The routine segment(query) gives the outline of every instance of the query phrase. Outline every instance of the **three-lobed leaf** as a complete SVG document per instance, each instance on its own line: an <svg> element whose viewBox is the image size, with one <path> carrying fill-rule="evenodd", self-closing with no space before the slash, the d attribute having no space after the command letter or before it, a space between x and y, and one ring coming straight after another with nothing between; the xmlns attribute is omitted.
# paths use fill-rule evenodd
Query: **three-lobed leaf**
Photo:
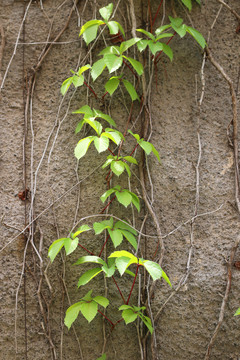
<svg viewBox="0 0 240 360"><path fill-rule="evenodd" d="M92 299L91 293L92 295L92 290L90 290L79 302L74 304L67 309L64 321L65 324L69 330L73 322L77 319L79 312L81 312L83 316L87 319L88 322L90 322L94 319L97 314L98 310L98 305L102 305L105 309L108 306L109 302L107 298L101 296L97 296L93 298Z"/></svg>

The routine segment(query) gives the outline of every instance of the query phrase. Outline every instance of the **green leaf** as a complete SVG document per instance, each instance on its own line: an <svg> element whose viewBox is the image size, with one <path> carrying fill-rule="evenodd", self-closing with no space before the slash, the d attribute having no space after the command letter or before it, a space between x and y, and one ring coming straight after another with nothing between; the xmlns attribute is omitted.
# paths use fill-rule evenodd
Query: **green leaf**
<svg viewBox="0 0 240 360"><path fill-rule="evenodd" d="M130 130L127 131L137 140L138 143L140 139L140 136L137 134L135 134Z"/></svg>
<svg viewBox="0 0 240 360"><path fill-rule="evenodd" d="M66 253L66 255L68 255L72 253L77 247L78 245L78 240L79 242L78 238L73 239L73 240L69 238L67 238L66 240L65 238L64 245Z"/></svg>
<svg viewBox="0 0 240 360"><path fill-rule="evenodd" d="M124 236L134 248L136 251L137 247L137 242L135 236L130 232L126 230L121 230L121 231Z"/></svg>
<svg viewBox="0 0 240 360"><path fill-rule="evenodd" d="M91 109L88 105L85 105L83 106L79 109L73 112L73 114L85 114L86 117L93 117L94 115L93 111Z"/></svg>
<svg viewBox="0 0 240 360"><path fill-rule="evenodd" d="M103 354L102 356L97 359L98 360L106 360L106 354Z"/></svg>
<svg viewBox="0 0 240 360"><path fill-rule="evenodd" d="M122 138L124 141L124 138L122 134L118 131L111 129L107 128L105 132L100 135L103 136L107 137L112 140L112 141L118 145L121 141Z"/></svg>
<svg viewBox="0 0 240 360"><path fill-rule="evenodd" d="M84 72L92 67L88 64L86 64L86 65L81 67L80 69L79 67L78 74L79 76Z"/></svg>
<svg viewBox="0 0 240 360"><path fill-rule="evenodd" d="M105 68L106 66L104 59L103 58L99 60L94 63L91 70L91 75L94 82L101 74Z"/></svg>
<svg viewBox="0 0 240 360"><path fill-rule="evenodd" d="M86 225L83 225L77 229L75 233L74 233L72 237L73 239L81 233L84 232L91 230L91 229L88 225L84 224Z"/></svg>
<svg viewBox="0 0 240 360"><path fill-rule="evenodd" d="M170 58L171 62L173 58L173 53L171 47L168 45L164 43L162 43L163 48L163 52Z"/></svg>
<svg viewBox="0 0 240 360"><path fill-rule="evenodd" d="M72 324L76 319L77 318L79 313L81 309L81 306L82 302L79 302L74 304L67 309L64 321L64 325L65 324L69 330Z"/></svg>
<svg viewBox="0 0 240 360"><path fill-rule="evenodd" d="M113 171L113 173L117 175L118 176L119 176L124 172L125 168L125 164L121 161L112 161L110 166L112 171Z"/></svg>
<svg viewBox="0 0 240 360"><path fill-rule="evenodd" d="M112 228L113 224L114 223L110 224L111 223L107 224L106 225L106 221L104 222L95 222L93 225L94 230L96 235L100 234L103 231L108 228Z"/></svg>
<svg viewBox="0 0 240 360"><path fill-rule="evenodd" d="M106 298L102 296L97 296L92 299L96 302L97 302L97 303L105 308L109 305L109 300Z"/></svg>
<svg viewBox="0 0 240 360"><path fill-rule="evenodd" d="M119 79L118 77L113 77L109 79L105 85L105 88L107 92L111 95L113 94L119 85L120 80Z"/></svg>
<svg viewBox="0 0 240 360"><path fill-rule="evenodd" d="M155 40L155 37L149 32L143 29L137 29L135 30L144 34L148 37L153 40Z"/></svg>
<svg viewBox="0 0 240 360"><path fill-rule="evenodd" d="M174 36L174 34L170 33L162 33L164 34L160 34L160 35L156 37L155 41L157 41L164 38L169 38Z"/></svg>
<svg viewBox="0 0 240 360"><path fill-rule="evenodd" d="M117 24L120 31L123 35L125 38L125 33L123 28L121 24L115 21Z"/></svg>
<svg viewBox="0 0 240 360"><path fill-rule="evenodd" d="M80 140L75 148L75 155L78 160L83 157L86 153L91 143L94 139L96 137L92 136L90 136Z"/></svg>
<svg viewBox="0 0 240 360"><path fill-rule="evenodd" d="M123 80L124 85L130 96L132 100L133 101L138 99L140 102L140 100L136 91L133 85L127 80L123 79L122 82Z"/></svg>
<svg viewBox="0 0 240 360"><path fill-rule="evenodd" d="M105 202L108 197L113 193L116 191L114 190L116 189L112 188L108 190L100 197L100 198L102 202Z"/></svg>
<svg viewBox="0 0 240 360"><path fill-rule="evenodd" d="M119 257L121 258L117 258L115 262L117 268L121 276L123 275L126 270L130 265L135 263L135 260L134 259L130 259L127 257ZM135 278L135 273L134 276Z"/></svg>
<svg viewBox="0 0 240 360"><path fill-rule="evenodd" d="M168 25L164 25L160 27L155 30L155 34L158 36L159 35L164 31L171 27L171 26L169 23Z"/></svg>
<svg viewBox="0 0 240 360"><path fill-rule="evenodd" d="M203 49L205 48L206 44L206 42L204 38L200 32L195 29L191 27L187 27L187 32L193 36L193 37Z"/></svg>
<svg viewBox="0 0 240 360"><path fill-rule="evenodd" d="M131 176L131 173L129 165L127 163L123 163L126 170L130 179Z"/></svg>
<svg viewBox="0 0 240 360"><path fill-rule="evenodd" d="M146 153L148 156L152 151L152 144L143 140L142 138L139 142L139 144L141 147Z"/></svg>
<svg viewBox="0 0 240 360"><path fill-rule="evenodd" d="M102 269L100 268L94 268L92 269L91 269L85 272L79 279L78 283L78 287L82 286L86 284L90 281L101 272L102 272Z"/></svg>
<svg viewBox="0 0 240 360"><path fill-rule="evenodd" d="M106 265L102 267L102 269L107 277L112 277L114 275L115 271L115 262L114 264L110 266L110 267Z"/></svg>
<svg viewBox="0 0 240 360"><path fill-rule="evenodd" d="M190 0L181 0L183 4L187 7L190 12L192 8L192 1Z"/></svg>
<svg viewBox="0 0 240 360"><path fill-rule="evenodd" d="M160 163L160 158L159 153L153 145L152 143L152 151L153 153L157 158Z"/></svg>
<svg viewBox="0 0 240 360"><path fill-rule="evenodd" d="M99 153L103 152L107 150L109 146L109 139L105 137L95 137L94 139L94 143L96 150L97 148L98 153Z"/></svg>
<svg viewBox="0 0 240 360"><path fill-rule="evenodd" d="M168 16L170 20L171 24L171 26L174 25L176 27L180 27L182 25L183 21L183 19L179 18L174 18L170 16Z"/></svg>
<svg viewBox="0 0 240 360"><path fill-rule="evenodd" d="M157 42L149 42L149 47L153 55L154 55L158 52L163 50L163 43Z"/></svg>
<svg viewBox="0 0 240 360"><path fill-rule="evenodd" d="M113 54L106 54L103 59L104 59L106 65L109 71L109 73L111 73L115 71L119 68L121 67L123 59L122 56L117 56Z"/></svg>
<svg viewBox="0 0 240 360"><path fill-rule="evenodd" d="M153 330L152 324L150 318L146 316L142 316L141 318L143 322L146 326L152 335L154 328Z"/></svg>
<svg viewBox="0 0 240 360"><path fill-rule="evenodd" d="M96 131L97 135L100 135L102 131L102 125L97 121L93 119L95 118L84 118L84 120L83 118L84 122L88 124Z"/></svg>
<svg viewBox="0 0 240 360"><path fill-rule="evenodd" d="M100 20L97 20L93 19L95 20L91 20L85 23L82 27L80 31L79 36L81 36L86 30L87 29L90 27L91 27L95 25L99 25L97 26L104 24L104 22Z"/></svg>
<svg viewBox="0 0 240 360"><path fill-rule="evenodd" d="M97 34L98 27L103 24L104 24L104 22L100 20L91 20L84 24L81 29L79 35L80 37L83 33L84 42L85 41L87 45L96 38Z"/></svg>
<svg viewBox="0 0 240 360"><path fill-rule="evenodd" d="M125 305L121 305L119 308L119 310L133 309L132 308L130 305L123 304Z"/></svg>
<svg viewBox="0 0 240 360"><path fill-rule="evenodd" d="M141 40L141 38L136 38L138 37L134 38L133 38L129 40L122 42L120 46L120 52L121 54L127 50L129 48Z"/></svg>
<svg viewBox="0 0 240 360"><path fill-rule="evenodd" d="M164 271L162 269L162 276L165 281L171 286L169 287L172 287L171 283L168 277Z"/></svg>
<svg viewBox="0 0 240 360"><path fill-rule="evenodd" d="M110 254L109 258L116 258L125 257L133 260L135 262L132 262L138 264L138 259L134 255L129 252L125 250L120 250L122 251L116 251Z"/></svg>
<svg viewBox="0 0 240 360"><path fill-rule="evenodd" d="M113 3L108 4L107 6L100 9L99 8L99 12L102 17L105 21L108 21L112 13L113 9Z"/></svg>
<svg viewBox="0 0 240 360"><path fill-rule="evenodd" d="M157 158L159 162L160 161L160 157L158 152L154 146L154 145L149 142L147 142L142 139L139 142L139 144L146 153L148 156L152 151L153 153Z"/></svg>
<svg viewBox="0 0 240 360"><path fill-rule="evenodd" d="M124 159L130 163L135 164L137 165L138 163L136 159L134 157L130 156L126 156L122 158Z"/></svg>
<svg viewBox="0 0 240 360"><path fill-rule="evenodd" d="M126 207L130 206L129 205L132 201L132 197L130 193L126 190L122 190L121 192L119 191L116 192L116 196L118 201L123 205Z"/></svg>
<svg viewBox="0 0 240 360"><path fill-rule="evenodd" d="M132 202L134 206L135 206L138 211L140 211L140 201L137 195L132 192L130 192L130 193L132 197Z"/></svg>
<svg viewBox="0 0 240 360"><path fill-rule="evenodd" d="M98 119L98 117L103 119L107 121L110 125L115 126L116 126L116 123L115 122L109 115L105 114L99 110L93 109L95 117L97 117Z"/></svg>
<svg viewBox="0 0 240 360"><path fill-rule="evenodd" d="M120 55L120 47L115 45L116 46L112 46L104 48L98 55L105 55L109 54Z"/></svg>
<svg viewBox="0 0 240 360"><path fill-rule="evenodd" d="M76 127L75 131L75 135L76 134L80 132L82 128L85 123L85 121L83 120L81 120Z"/></svg>
<svg viewBox="0 0 240 360"><path fill-rule="evenodd" d="M185 36L187 30L187 26L184 24L182 24L183 20L180 18L172 18L170 15L169 17L171 24L172 28L176 31L181 38Z"/></svg>
<svg viewBox="0 0 240 360"><path fill-rule="evenodd" d="M82 300L87 301L92 301L92 299L91 295L93 290L90 290L82 299Z"/></svg>
<svg viewBox="0 0 240 360"><path fill-rule="evenodd" d="M50 258L51 262L53 262L55 258L60 251L64 245L64 243L66 239L67 238L61 238L53 242L49 248L48 253L48 257Z"/></svg>
<svg viewBox="0 0 240 360"><path fill-rule="evenodd" d="M108 232L110 236L115 248L121 244L123 239L123 236L120 230L116 229L114 230L108 229Z"/></svg>
<svg viewBox="0 0 240 360"><path fill-rule="evenodd" d="M143 71L143 65L138 61L130 57L125 57L131 64L132 66L138 74L138 75L142 75Z"/></svg>
<svg viewBox="0 0 240 360"><path fill-rule="evenodd" d="M146 48L151 40L140 40L137 44L138 50L141 52L146 49Z"/></svg>
<svg viewBox="0 0 240 360"><path fill-rule="evenodd" d="M94 40L95 40L96 36L97 36L97 32L99 25L94 25L92 26L87 28L83 34L83 38L87 45Z"/></svg>
<svg viewBox="0 0 240 360"><path fill-rule="evenodd" d="M117 228L126 230L134 234L135 235L137 235L137 231L134 228L127 224L121 221L117 221L114 226L114 228Z"/></svg>
<svg viewBox="0 0 240 360"><path fill-rule="evenodd" d="M84 82L84 77L81 75L74 75L72 78L72 83L74 84L75 88L82 86Z"/></svg>
<svg viewBox="0 0 240 360"><path fill-rule="evenodd" d="M156 263L148 260L146 260L143 265L151 276L154 281L161 278L162 274L162 270L159 264Z"/></svg>
<svg viewBox="0 0 240 360"><path fill-rule="evenodd" d="M238 308L234 315L235 316L236 316L240 315L240 308Z"/></svg>
<svg viewBox="0 0 240 360"><path fill-rule="evenodd" d="M68 78L62 83L61 90L61 94L64 95L65 95L73 80L73 79L74 78L70 77Z"/></svg>
<svg viewBox="0 0 240 360"><path fill-rule="evenodd" d="M76 263L74 263L74 265L78 265L89 262L93 263L97 263L102 265L106 265L105 261L100 258L101 257L95 256L87 255L89 256L84 256L78 259Z"/></svg>
<svg viewBox="0 0 240 360"><path fill-rule="evenodd" d="M82 302L80 306L80 308L82 315L88 320L89 324L94 318L97 314L98 306L96 302L92 301L90 302Z"/></svg>
<svg viewBox="0 0 240 360"><path fill-rule="evenodd" d="M128 324L135 321L137 319L138 315L131 309L127 309L122 312L122 316L126 324Z"/></svg>
<svg viewBox="0 0 240 360"><path fill-rule="evenodd" d="M135 274L131 271L127 269L125 272L127 274L133 277L135 277Z"/></svg>
<svg viewBox="0 0 240 360"><path fill-rule="evenodd" d="M119 29L118 23L114 21L111 21L107 23L107 25L109 29L110 34L113 35L118 33L118 29Z"/></svg>

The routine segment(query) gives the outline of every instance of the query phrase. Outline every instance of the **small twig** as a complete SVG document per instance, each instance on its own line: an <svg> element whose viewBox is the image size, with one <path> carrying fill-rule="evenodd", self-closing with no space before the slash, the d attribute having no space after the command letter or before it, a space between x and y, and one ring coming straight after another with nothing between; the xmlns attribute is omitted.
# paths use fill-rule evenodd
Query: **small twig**
<svg viewBox="0 0 240 360"><path fill-rule="evenodd" d="M156 20L159 12L161 8L163 1L164 0L161 0L160 4L159 5L153 20L152 23L152 27L153 27Z"/></svg>
<svg viewBox="0 0 240 360"><path fill-rule="evenodd" d="M1 73L2 63L3 56L5 45L5 35L4 30L2 24L0 24L0 30L1 38L0 55L0 86L1 88L2 81L2 77ZM1 101L1 97L0 99Z"/></svg>
<svg viewBox="0 0 240 360"><path fill-rule="evenodd" d="M222 0L217 0L218 2L224 6L236 17L239 22L240 22L240 15L231 7Z"/></svg>
<svg viewBox="0 0 240 360"><path fill-rule="evenodd" d="M233 139L234 155L235 177L235 200L238 211L239 215L240 214L240 210L239 189L239 170L238 141L238 131L237 102L237 98L232 79L229 77L220 64L216 61L208 47L207 46L206 51L207 55L209 59L214 66L220 73L222 76L226 81L228 83L232 99L232 107L233 117L232 121L233 127Z"/></svg>
<svg viewBox="0 0 240 360"><path fill-rule="evenodd" d="M230 253L230 258L228 262L227 263L227 283L224 296L222 302L220 311L217 325L215 328L214 332L208 345L204 360L209 360L212 348L219 331L223 321L224 317L225 310L231 288L232 272L231 268L233 264L234 258L240 242L240 237L239 235L233 246Z"/></svg>
<svg viewBox="0 0 240 360"><path fill-rule="evenodd" d="M16 53L19 40L22 31L23 25L26 19L28 11L31 5L32 1L33 0L30 0L26 8L26 10L23 17L18 33L17 38L14 49L13 53L8 64L0 87L0 92L3 89L6 78L10 67L14 57Z"/></svg>

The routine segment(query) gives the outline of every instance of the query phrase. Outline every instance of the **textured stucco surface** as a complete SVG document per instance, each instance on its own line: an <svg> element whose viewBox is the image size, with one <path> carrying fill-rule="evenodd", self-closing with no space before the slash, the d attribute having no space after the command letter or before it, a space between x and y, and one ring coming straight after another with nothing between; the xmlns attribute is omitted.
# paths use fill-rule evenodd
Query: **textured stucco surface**
<svg viewBox="0 0 240 360"><path fill-rule="evenodd" d="M174 52L174 59L171 63L163 57L159 63L157 75L154 79L151 98L152 122L153 130L152 141L161 154L161 166L153 157L149 157L149 167L154 188L154 207L164 235L193 217L195 204L196 180L195 168L199 153L197 133L199 128L202 154L199 170L200 176L200 193L199 214L211 212L222 206L218 212L197 218L194 225L194 245L188 282L172 298L163 310L156 327L156 336L159 358L163 360L193 360L204 359L207 346L217 323L222 300L226 285L226 260L239 232L239 220L234 203L234 175L232 150L227 141L227 127L232 118L231 99L228 86L207 59L204 71L206 85L200 116L196 102L201 92L200 72L203 53L189 36L182 40L174 39L171 44ZM33 180L38 168L34 209L35 217L81 179L85 179L54 206L55 216L52 207L39 218L35 232L35 241L38 246L41 231L43 235L43 259L46 266L47 249L53 240L67 235L73 224L78 193L80 200L77 218L101 212L102 205L98 198L107 189L102 179L106 173L101 168L90 175L104 160L104 154L97 158L93 151L77 165L72 152L78 139L74 132L78 119L70 113L87 102L85 92L69 93L61 105L62 97L59 91L62 82L77 65L79 56L83 59L87 49L78 42L78 17L75 11L68 28L59 40L63 42L74 41L66 44L54 45L37 73L32 106L32 126L28 123L26 151L27 185L31 184L31 148L33 144L32 162ZM19 44L7 76L0 102L0 122L1 212L2 222L13 227L1 224L1 248L18 234L17 229L23 230L25 222L25 205L16 195L23 189L23 165L22 154L24 127L23 83L24 76L37 61L42 49L42 44L24 46L24 75L23 70L23 46ZM15 354L15 297L21 273L25 244L24 235L20 236L0 254L0 360L24 359L24 298L22 285L19 293L17 319L18 355ZM61 338L62 317L68 305L61 280L63 269L60 257L48 269L48 277L53 289L50 313L51 335L56 348L58 359L81 359L73 331L68 332L65 327ZM232 79L237 89L239 65L240 34L236 34L237 22L232 14L223 8L212 32L210 46L212 53ZM34 252L29 245L26 257L26 299L27 313L28 359L51 359L48 341L43 334L42 321L38 303L36 279L32 278ZM211 359L236 360L240 359L240 319L233 317L234 312L240 305L239 290L240 284L240 271L232 268L232 286L223 324L213 349ZM171 279L174 289L185 272L190 244L190 223L164 239L166 248L163 267ZM1 72L3 76L12 54L24 11L24 1L1 0L0 5L0 22L3 26L6 39ZM139 348L134 325L123 326L122 322L107 343L108 359L140 359ZM102 321L99 317L89 325L80 318L76 321L75 330L82 347L84 360L94 360L100 355L103 341ZM50 24L40 7L40 2L33 1L26 20L25 29L25 42L46 42ZM190 15L195 26L206 36L220 6L217 0L203 1L202 9L195 5ZM55 12L62 2L58 0L44 0L43 7L50 20L54 17L53 34L57 34L66 20L73 2L67 1ZM65 264L66 274L65 279L72 303L78 301L80 295L85 295L86 289L77 291L76 280L80 269L70 265L80 256L74 254ZM124 105L117 95L111 100L111 114L119 125L120 130L124 130L127 116ZM153 313L157 312L172 291L162 282L157 285L152 303ZM120 3L119 19L131 30L126 15L126 2ZM113 204L112 213L117 209L119 217L130 218L131 212ZM141 25L141 1L135 1L137 26ZM89 1L84 13L83 21L92 17L93 2ZM157 235L149 216L144 231L151 235ZM149 238L147 245L147 256L152 255L156 245L155 240ZM88 248L96 250L96 239L87 234ZM103 284L103 279L93 281L93 288L96 293ZM103 105L88 94L88 102L98 108ZM182 8L176 4L177 14L190 22ZM240 14L240 2L232 0L228 2ZM45 282L42 292L48 300L51 296ZM133 177L132 190L140 189L137 179ZM103 92L103 85L98 83L94 86L95 92ZM120 316L111 307L109 311L116 321ZM152 7L153 14L157 9L158 2L153 0ZM80 1L78 6L79 14L83 11L84 3ZM143 217L142 213L136 220L137 227ZM95 57L103 43L92 53ZM123 287L125 281L123 277L118 283ZM236 261L240 261L240 250L236 255ZM116 291L109 281L109 290ZM98 1L98 7L108 2ZM171 11L166 0L166 12ZM34 132L34 145L32 141L32 127ZM59 347L63 340L62 355ZM107 98L105 111L109 110ZM44 153L43 162L37 168ZM27 209L31 206L28 200Z"/></svg>

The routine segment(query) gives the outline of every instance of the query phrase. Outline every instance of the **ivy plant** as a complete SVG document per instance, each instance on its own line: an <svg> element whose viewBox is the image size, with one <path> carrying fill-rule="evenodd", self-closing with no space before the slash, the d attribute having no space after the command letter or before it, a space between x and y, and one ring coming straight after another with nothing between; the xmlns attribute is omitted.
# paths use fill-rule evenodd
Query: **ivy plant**
<svg viewBox="0 0 240 360"><path fill-rule="evenodd" d="M149 332L153 333L154 329L146 307L132 303L132 294L139 272L144 271L154 283L162 278L171 288L171 283L167 275L157 262L137 256L138 244L137 236L139 232L129 223L120 219L116 221L114 216L109 215L108 217L91 225L84 224L66 237L55 240L49 248L48 255L52 263L63 248L67 256L74 252L85 251L89 254L78 257L74 265L84 269L78 280L77 286L81 288L93 281L98 275L113 279L123 303L118 309L121 313L120 319L115 323L104 313L99 309L108 307L110 300L100 295L92 296L92 289L67 309L64 322L69 329L80 314L90 323L99 314L104 317L112 329L123 319L126 325L139 319ZM107 31L111 35L121 34L120 45L110 45L101 50L97 56L101 57L91 65L87 64L79 68L77 72L71 71L73 76L66 78L61 87L61 92L64 96L72 84L76 89L85 85L96 95L84 78L86 72L90 72L92 80L94 83L106 69L108 78L104 86L106 92L111 97L122 84L125 88L132 102L141 98L140 90L132 84L126 72L128 69L138 80L145 70L143 64L130 55L132 48L140 52L149 50L152 59L155 63L162 51L172 62L173 52L169 44L164 41L178 35L182 39L188 32L201 47L205 48L205 41L202 35L195 29L184 24L182 19L169 17L170 23L159 27L155 30L154 34L144 29L136 29L141 37L136 37L125 40L125 31L117 21L111 19L113 11L113 4L111 3L99 10L101 19L94 19L85 23L79 31L87 46L95 40L99 31ZM131 167L139 165L135 155L138 147L148 156L152 153L160 162L160 154L153 144L130 130L124 136L111 116L86 104L73 112L79 119L75 132L79 139L75 148L75 157L79 160L88 154L89 147L93 144L97 154L108 152L102 168L108 170L108 175L115 176L114 181L117 182L120 176L124 179L131 177ZM117 183L112 188L108 187L99 200L104 203L108 200L107 204L101 213L105 211L114 200L122 206L126 208L132 204L139 214L141 210L141 202L139 196ZM99 246L99 251L95 254L88 250L88 245L85 239L86 232L96 239L95 244ZM126 276L124 293L126 293L130 278L131 283L127 298L124 297L114 276ZM136 143L133 150L128 154L126 142L132 136ZM181 0L190 11L192 7L192 0ZM89 129L88 136L80 137L83 127ZM102 354L97 360L106 360L106 354ZM101 239L104 232L106 236L103 245ZM106 244L110 239L112 246L106 248ZM120 154L125 145L125 155ZM108 256L103 257L103 249ZM114 248L113 252L108 253L109 249ZM239 308L235 316L240 313ZM101 294L104 289L100 289Z"/></svg>

